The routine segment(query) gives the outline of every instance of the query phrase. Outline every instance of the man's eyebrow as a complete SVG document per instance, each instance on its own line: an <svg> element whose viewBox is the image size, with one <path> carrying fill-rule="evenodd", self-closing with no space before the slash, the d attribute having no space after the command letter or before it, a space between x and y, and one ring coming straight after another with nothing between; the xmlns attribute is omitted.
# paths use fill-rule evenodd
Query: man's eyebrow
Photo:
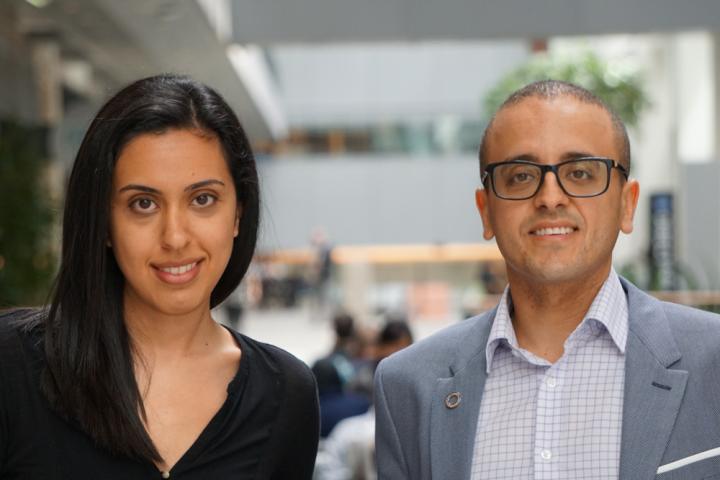
<svg viewBox="0 0 720 480"><path fill-rule="evenodd" d="M563 154L560 160L561 161L571 160L580 158L589 157L598 157L598 155L591 153L588 152L574 151L573 151Z"/></svg>
<svg viewBox="0 0 720 480"><path fill-rule="evenodd" d="M209 179L198 182L194 183L185 188L184 191L190 191L205 187L209 185L219 185L224 187L225 183L219 180L215 179Z"/></svg>
<svg viewBox="0 0 720 480"><path fill-rule="evenodd" d="M592 153L579 151L572 151L564 153L559 160L561 162L580 158L589 157L597 157L597 155ZM540 163L539 159L536 155L530 154L520 154L505 158L502 162L506 162L519 160L531 162L536 163Z"/></svg>
<svg viewBox="0 0 720 480"><path fill-rule="evenodd" d="M513 161L517 161L518 160L539 163L537 156L530 154L518 154L520 155L516 155L509 157L508 157L502 160L502 163Z"/></svg>
<svg viewBox="0 0 720 480"><path fill-rule="evenodd" d="M160 191L154 188L142 185L134 184L129 184L117 190L119 194L120 193L131 190L135 190L147 193L160 194Z"/></svg>

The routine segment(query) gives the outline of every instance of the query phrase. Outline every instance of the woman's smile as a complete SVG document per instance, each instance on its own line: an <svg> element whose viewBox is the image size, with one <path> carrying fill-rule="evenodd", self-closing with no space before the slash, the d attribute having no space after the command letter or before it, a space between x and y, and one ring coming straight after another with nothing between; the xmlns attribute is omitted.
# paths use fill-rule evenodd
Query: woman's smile
<svg viewBox="0 0 720 480"><path fill-rule="evenodd" d="M160 280L163 282L174 285L183 285L187 284L196 278L200 271L202 259L188 262L182 262L171 264L166 264L164 263L159 265L151 264L151 266Z"/></svg>

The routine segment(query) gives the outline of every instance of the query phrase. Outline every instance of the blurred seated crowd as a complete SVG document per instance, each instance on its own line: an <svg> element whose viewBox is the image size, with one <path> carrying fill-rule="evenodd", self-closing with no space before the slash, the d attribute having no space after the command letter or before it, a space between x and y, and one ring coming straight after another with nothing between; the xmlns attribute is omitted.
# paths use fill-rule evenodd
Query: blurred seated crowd
<svg viewBox="0 0 720 480"><path fill-rule="evenodd" d="M379 330L369 330L358 328L352 316L346 313L337 313L332 320L336 339L333 350L313 364L312 369L318 384L321 424L321 438L313 480L368 480L376 478L374 459L374 412L372 404L374 370L382 359L412 344L413 337L405 317L397 315L388 315Z"/></svg>

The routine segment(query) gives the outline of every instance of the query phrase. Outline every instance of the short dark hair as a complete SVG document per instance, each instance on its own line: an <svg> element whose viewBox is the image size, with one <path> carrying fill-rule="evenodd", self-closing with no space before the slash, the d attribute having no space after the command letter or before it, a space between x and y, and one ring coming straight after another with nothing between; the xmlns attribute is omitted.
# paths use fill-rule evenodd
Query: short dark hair
<svg viewBox="0 0 720 480"><path fill-rule="evenodd" d="M554 99L560 97L571 97L583 103L594 105L599 107L607 113L611 120L620 154L618 161L630 172L631 158L631 152L629 139L625 125L618 115L604 102L596 95L583 87L564 81L548 79L534 82L527 85L514 92L502 103L489 122L483 134L479 150L480 169L481 173L487 164L487 147L488 135L492 128L495 119L499 112L508 107L515 105L528 98Z"/></svg>
<svg viewBox="0 0 720 480"><path fill-rule="evenodd" d="M77 154L69 180L64 208L61 262L48 317L40 322L44 332L47 367L43 376L43 390L51 405L64 417L74 419L95 442L113 453L149 461L161 459L143 425L144 408L133 370L133 345L124 323L123 310L123 294L124 280L111 249L106 246L110 224L110 205L114 168L124 146L141 134L160 133L173 129L190 129L217 139L220 144L237 192L237 202L242 208L238 235L234 240L229 263L211 294L210 304L215 307L236 288L247 270L255 249L259 219L259 189L255 163L249 143L236 115L216 91L185 76L165 74L139 80L122 89L103 106L91 123Z"/></svg>
<svg viewBox="0 0 720 480"><path fill-rule="evenodd" d="M355 333L354 322L354 318L349 314L345 312L337 312L333 318L333 325L336 335L338 339L346 340L352 337Z"/></svg>
<svg viewBox="0 0 720 480"><path fill-rule="evenodd" d="M377 341L379 345L387 345L392 344L406 337L412 344L413 338L412 333L408 324L404 319L394 318L390 318L385 324L378 334L378 339Z"/></svg>

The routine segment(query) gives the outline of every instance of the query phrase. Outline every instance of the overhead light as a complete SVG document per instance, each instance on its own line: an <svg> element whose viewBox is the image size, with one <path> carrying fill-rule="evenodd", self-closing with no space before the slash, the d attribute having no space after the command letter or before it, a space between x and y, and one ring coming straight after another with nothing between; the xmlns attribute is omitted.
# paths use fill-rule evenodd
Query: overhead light
<svg viewBox="0 0 720 480"><path fill-rule="evenodd" d="M49 5L52 1L53 0L26 0L26 2L33 6L37 8L43 8Z"/></svg>
<svg viewBox="0 0 720 480"><path fill-rule="evenodd" d="M288 134L288 124L284 109L272 74L260 47L256 45L246 45L232 44L227 47L226 53L237 75L242 81L269 128L274 139L285 138Z"/></svg>

